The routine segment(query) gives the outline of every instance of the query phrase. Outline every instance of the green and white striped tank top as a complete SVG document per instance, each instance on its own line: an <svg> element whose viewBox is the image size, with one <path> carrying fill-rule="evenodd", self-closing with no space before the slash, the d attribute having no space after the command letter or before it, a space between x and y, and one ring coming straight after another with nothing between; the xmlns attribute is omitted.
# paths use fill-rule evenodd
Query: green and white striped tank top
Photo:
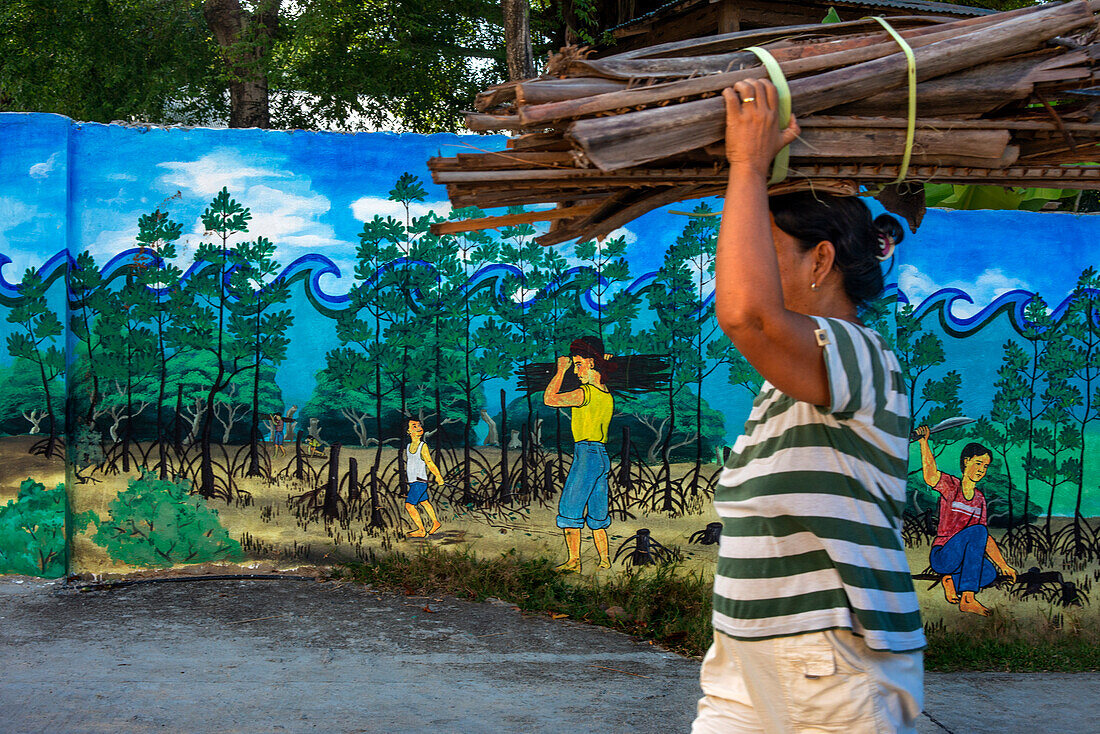
<svg viewBox="0 0 1100 734"><path fill-rule="evenodd" d="M897 652L920 650L926 645L920 615L901 536L908 457L909 403L899 363L880 336L871 329L841 320L814 317L822 331L831 402L827 408L793 400L765 381L719 480L714 506L724 523L715 582L713 624L718 631L739 639L762 639L837 628L849 629L862 636L870 649Z"/></svg>

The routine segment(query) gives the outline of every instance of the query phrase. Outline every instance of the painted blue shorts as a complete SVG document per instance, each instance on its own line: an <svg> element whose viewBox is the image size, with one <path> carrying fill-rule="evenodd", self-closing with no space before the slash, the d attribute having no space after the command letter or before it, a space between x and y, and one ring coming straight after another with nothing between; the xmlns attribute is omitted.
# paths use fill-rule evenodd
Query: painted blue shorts
<svg viewBox="0 0 1100 734"><path fill-rule="evenodd" d="M573 460L560 498L556 523L559 528L581 528L586 524L592 530L607 528L610 524L608 504L608 478L610 463L604 444L596 441L581 441L575 443Z"/></svg>
<svg viewBox="0 0 1100 734"><path fill-rule="evenodd" d="M989 536L987 527L983 525L972 525L958 532L942 545L933 547L929 556L930 566L935 573L951 575L957 592L976 592L992 584L997 579L997 569L986 555L986 547Z"/></svg>
<svg viewBox="0 0 1100 734"><path fill-rule="evenodd" d="M414 506L426 501L428 501L428 489L426 481L415 481L410 483L406 499L406 503Z"/></svg>

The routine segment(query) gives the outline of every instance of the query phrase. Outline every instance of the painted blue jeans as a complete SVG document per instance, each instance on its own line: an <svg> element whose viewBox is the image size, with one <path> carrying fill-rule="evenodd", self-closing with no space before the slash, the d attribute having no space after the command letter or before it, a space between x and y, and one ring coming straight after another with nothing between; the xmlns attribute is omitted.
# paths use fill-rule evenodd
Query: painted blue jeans
<svg viewBox="0 0 1100 734"><path fill-rule="evenodd" d="M604 444L596 441L575 442L573 460L560 498L556 523L559 528L581 528L586 524L593 530L607 528L610 524L608 504L608 478L610 463Z"/></svg>
<svg viewBox="0 0 1100 734"><path fill-rule="evenodd" d="M998 575L994 564L986 558L985 551L989 535L986 525L972 525L958 532L944 544L933 548L928 558L932 569L935 573L951 575L957 592L976 592L992 584Z"/></svg>

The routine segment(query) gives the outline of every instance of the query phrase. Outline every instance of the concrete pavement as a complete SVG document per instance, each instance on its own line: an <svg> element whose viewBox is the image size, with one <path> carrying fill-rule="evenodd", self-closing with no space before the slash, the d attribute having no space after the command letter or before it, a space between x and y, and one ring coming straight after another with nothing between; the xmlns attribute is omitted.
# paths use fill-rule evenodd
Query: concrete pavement
<svg viewBox="0 0 1100 734"><path fill-rule="evenodd" d="M199 580L77 592L58 583L2 576L0 580L0 621L3 631L0 683L0 732L462 732L587 732L644 734L689 731L697 695L698 663L603 628L523 614L504 602L479 604L448 598L411 597L379 592L357 585L298 580ZM1100 699L1100 674L1017 675L983 674L929 674L921 734L1041 732L1092 733L1099 729L1094 717Z"/></svg>

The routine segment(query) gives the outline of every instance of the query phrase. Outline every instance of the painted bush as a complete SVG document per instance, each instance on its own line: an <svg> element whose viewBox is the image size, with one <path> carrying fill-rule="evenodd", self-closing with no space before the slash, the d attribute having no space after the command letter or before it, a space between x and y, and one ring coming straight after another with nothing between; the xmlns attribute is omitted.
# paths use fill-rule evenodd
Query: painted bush
<svg viewBox="0 0 1100 734"><path fill-rule="evenodd" d="M0 508L0 573L19 574L55 578L65 575L68 550L67 532L80 532L98 520L92 512L79 513L68 518L68 530L65 488L63 484L50 491L41 483L29 478L19 484L18 496Z"/></svg>
<svg viewBox="0 0 1100 734"><path fill-rule="evenodd" d="M138 567L169 567L178 564L242 560L241 546L220 523L217 510L209 507L201 496L192 495L190 484L158 479L149 473L130 480L127 489L119 493L111 503L109 515L99 522L92 541L106 549L112 558Z"/></svg>

